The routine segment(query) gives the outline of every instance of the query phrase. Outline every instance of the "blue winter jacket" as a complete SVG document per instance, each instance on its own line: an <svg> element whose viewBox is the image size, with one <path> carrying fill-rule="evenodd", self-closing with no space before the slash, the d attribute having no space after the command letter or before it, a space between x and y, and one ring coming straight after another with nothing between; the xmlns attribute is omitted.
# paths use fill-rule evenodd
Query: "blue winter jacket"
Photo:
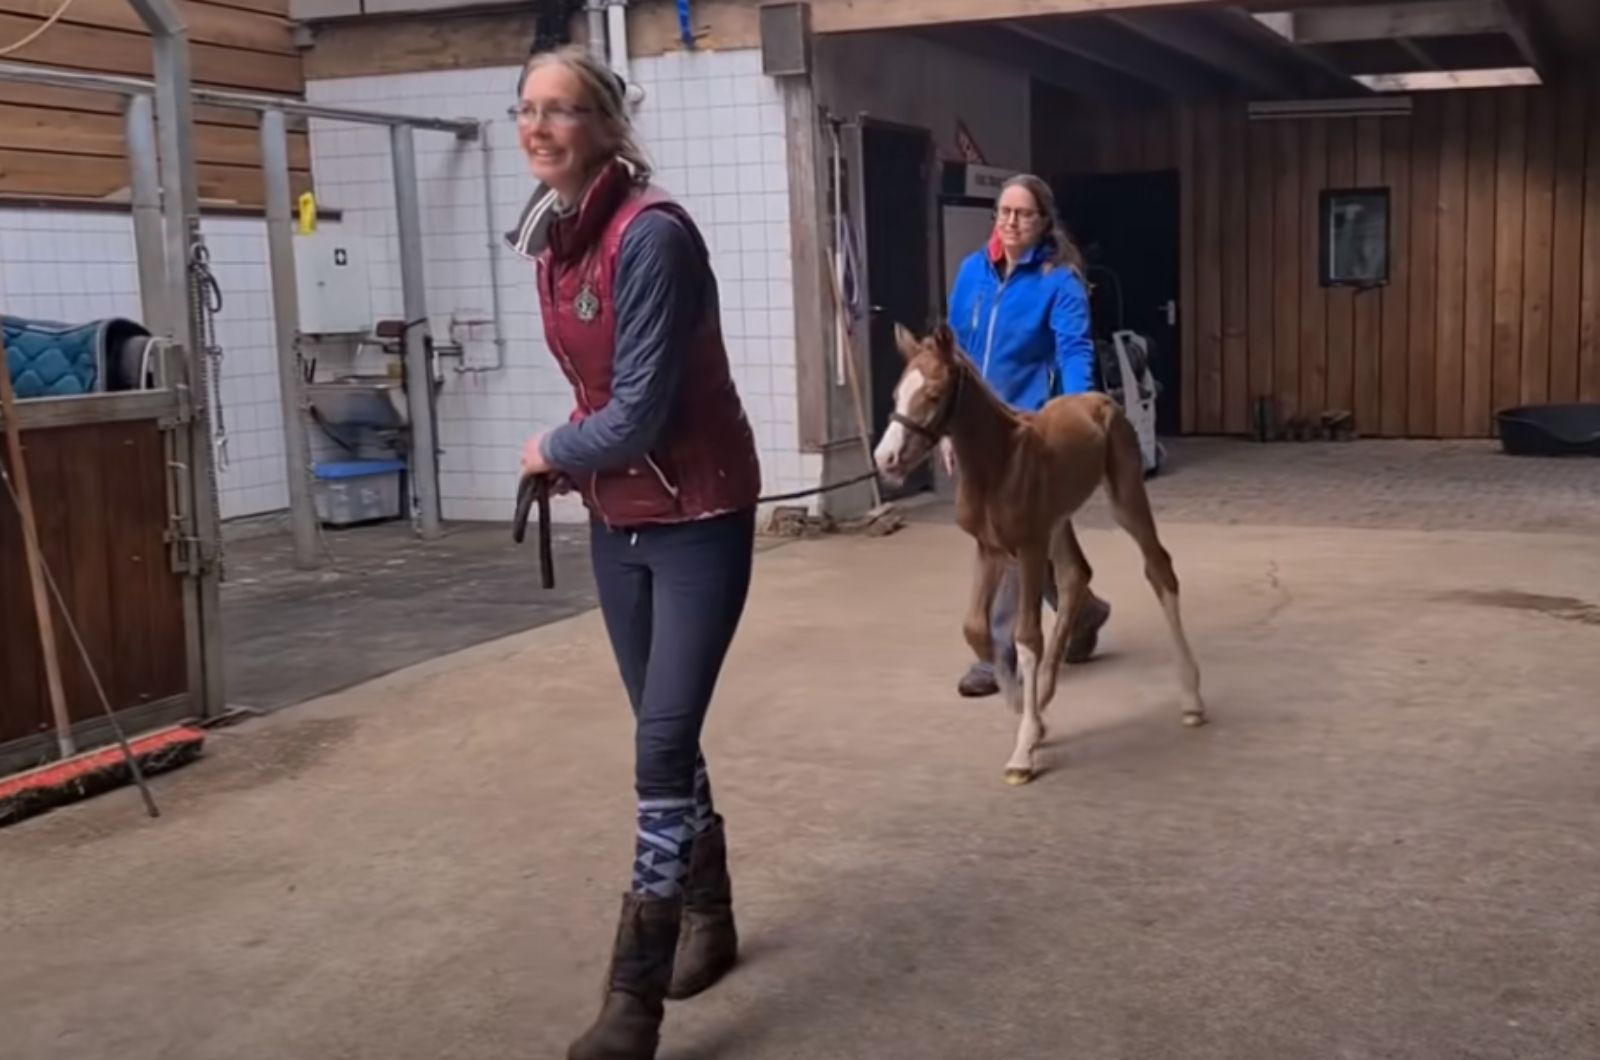
<svg viewBox="0 0 1600 1060"><path fill-rule="evenodd" d="M1047 271L1045 266L1054 254L1054 245L1045 239L1020 261L1010 277L1001 281L998 263L1004 262L993 243L968 256L959 270L950 298L949 323L960 344L981 370L985 379L1002 399L1017 410L1036 411L1054 396L1093 390L1094 349L1090 335L1089 307L1084 286L1072 268L1058 264Z"/></svg>

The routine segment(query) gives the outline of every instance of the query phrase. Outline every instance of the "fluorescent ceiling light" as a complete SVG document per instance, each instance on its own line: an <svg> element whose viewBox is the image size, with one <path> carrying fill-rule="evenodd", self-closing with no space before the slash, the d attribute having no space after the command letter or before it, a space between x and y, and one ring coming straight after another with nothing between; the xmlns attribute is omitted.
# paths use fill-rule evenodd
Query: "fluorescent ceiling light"
<svg viewBox="0 0 1600 1060"><path fill-rule="evenodd" d="M1298 120L1322 118L1408 116L1413 112L1409 97L1373 97L1369 96L1347 99L1319 99L1251 102L1248 106L1248 118L1255 121L1270 120Z"/></svg>
<svg viewBox="0 0 1600 1060"><path fill-rule="evenodd" d="M1536 70L1530 67L1461 70L1428 71L1367 75L1354 75L1352 79L1377 92L1401 92L1514 87L1543 85L1542 79Z"/></svg>

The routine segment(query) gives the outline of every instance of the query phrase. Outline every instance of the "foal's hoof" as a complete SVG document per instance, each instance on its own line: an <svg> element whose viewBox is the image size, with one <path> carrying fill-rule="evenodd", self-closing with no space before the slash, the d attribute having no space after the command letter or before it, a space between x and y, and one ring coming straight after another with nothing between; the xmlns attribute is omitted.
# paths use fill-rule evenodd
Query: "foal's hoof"
<svg viewBox="0 0 1600 1060"><path fill-rule="evenodd" d="M1005 779L1007 784L1014 787L1027 785L1035 779L1036 773L1031 769L1009 768L1005 771Z"/></svg>
<svg viewBox="0 0 1600 1060"><path fill-rule="evenodd" d="M1186 727L1195 728L1200 727L1206 724L1208 720L1204 713L1196 712L1186 712L1183 716L1183 723Z"/></svg>

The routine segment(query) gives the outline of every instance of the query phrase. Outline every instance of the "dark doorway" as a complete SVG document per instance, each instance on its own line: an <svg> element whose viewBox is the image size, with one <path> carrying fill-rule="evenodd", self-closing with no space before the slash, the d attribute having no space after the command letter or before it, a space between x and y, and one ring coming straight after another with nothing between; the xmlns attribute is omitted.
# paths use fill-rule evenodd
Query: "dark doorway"
<svg viewBox="0 0 1600 1060"><path fill-rule="evenodd" d="M893 408L894 390L904 365L894 341L894 324L899 323L920 334L930 325L930 264L929 231L931 139L926 131L868 121L862 130L865 235L871 315L870 332L871 359L870 374L872 431L876 439L887 428ZM925 462L893 496L900 497L933 489L933 466Z"/></svg>
<svg viewBox="0 0 1600 1060"><path fill-rule="evenodd" d="M1109 343L1113 332L1123 327L1145 336L1152 345L1153 372L1161 388L1157 405L1157 431L1170 436L1181 431L1181 337L1179 325L1180 261L1180 182L1177 170L1115 174L1076 175L1053 181L1063 220L1088 259L1093 292L1092 309L1095 338Z"/></svg>

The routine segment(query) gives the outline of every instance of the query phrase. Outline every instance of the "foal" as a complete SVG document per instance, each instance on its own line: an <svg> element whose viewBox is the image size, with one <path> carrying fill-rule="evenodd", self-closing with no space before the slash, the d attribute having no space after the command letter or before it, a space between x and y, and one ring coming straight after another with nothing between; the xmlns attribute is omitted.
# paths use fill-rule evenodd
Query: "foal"
<svg viewBox="0 0 1600 1060"><path fill-rule="evenodd" d="M1034 754L1045 733L1041 715L1055 693L1057 662L1084 601L1091 570L1072 529L1071 518L1104 481L1116 522L1134 538L1144 557L1146 575L1164 611L1176 652L1186 725L1199 726L1206 720L1197 667L1181 624L1177 580L1170 556L1160 542L1146 491L1137 435L1117 404L1105 394L1091 393L1056 397L1035 414L1013 412L989 388L943 324L921 341L897 324L896 342L907 364L895 391L895 411L874 455L878 470L893 481L918 464L945 435L952 440L958 465L957 524L977 542L976 576L963 632L979 660L994 660L1007 700L1022 713L1017 743L1004 774L1009 784L1026 784L1035 777ZM1015 630L1017 672L1009 671L993 645L988 614L1001 577L1011 556L1020 564L1020 597ZM1041 611L1044 580L1053 564L1059 604L1048 648L1042 642Z"/></svg>

